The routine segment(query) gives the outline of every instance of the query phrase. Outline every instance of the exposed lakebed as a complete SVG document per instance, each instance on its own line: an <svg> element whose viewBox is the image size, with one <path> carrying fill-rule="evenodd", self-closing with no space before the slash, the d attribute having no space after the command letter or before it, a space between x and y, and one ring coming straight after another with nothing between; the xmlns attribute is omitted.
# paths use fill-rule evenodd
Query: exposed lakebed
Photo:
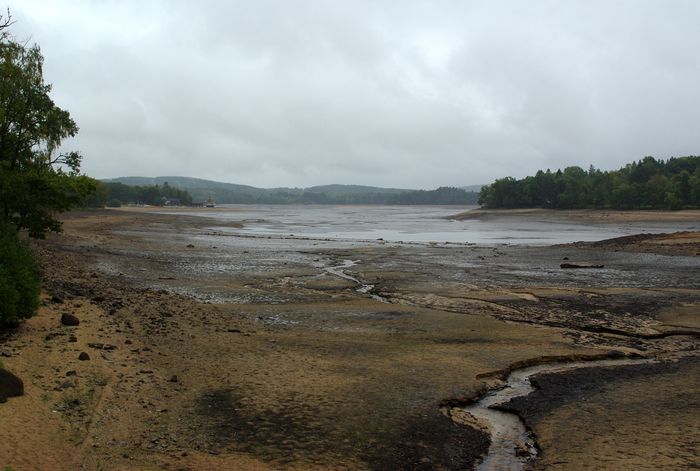
<svg viewBox="0 0 700 471"><path fill-rule="evenodd" d="M67 223L65 232L82 236L64 250L76 254L92 273L78 280L55 269L56 287L68 294L86 292L76 284L103 282L119 293L125 307L106 317L115 338L127 331L131 341L147 343L158 355L136 357L140 369L176 373L186 388L168 399L170 443L193 456L192 442L213 461L240 453L264 467L306 466L325 469L344 466L354 469L469 469L487 452L489 435L480 429L461 426L440 412L444 400L469 397L496 385L481 374L539 356L591 355L616 349L656 357L670 351L689 355L698 350L697 336L663 334L670 329L694 329L699 296L700 258L619 252L585 245L493 244L393 241L382 237L354 239L307 237L298 229L282 225L276 233L256 233L251 227L264 221L244 222L246 210L219 211L215 213L230 213L230 220L169 215L108 212L109 219L76 219ZM578 416L571 424L542 427L555 410L535 424L537 443L543 448L536 461L555 460L551 450L570 442L568 435L606 422L606 402L596 412ZM669 443L655 436L656 447L674 450L677 442L692 450L692 431ZM574 263L604 265L602 270L564 270L559 266L565 258ZM672 433L681 416L663 419L663 408L653 426L665 425ZM643 433L653 432L643 413L635 416ZM678 408L692 411L692 396L681 396ZM663 383L677 384L682 376L670 370ZM582 402L577 396L565 395L562 408ZM322 208L314 223L322 224L330 208ZM625 428L630 417L619 417L614 425ZM159 301L143 302L139 297L143 291ZM638 396L649 390L652 384L637 386ZM546 403L534 401L536 411L546 410ZM674 222L658 229L666 232L674 230ZM580 377L571 384L586 384L586 375ZM187 309L178 294L188 294ZM437 218L434 223L452 225L451 221ZM156 394L148 400L158 403L163 397ZM568 458L578 464L588 456ZM579 375L574 370L553 376ZM677 389L688 393L690 386L682 384ZM191 408L192 400L207 407ZM555 395L567 389L555 385ZM539 390L524 397L539 398ZM519 225L534 224L523 217ZM350 208L359 215L365 208ZM657 411L652 400L648 411Z"/></svg>

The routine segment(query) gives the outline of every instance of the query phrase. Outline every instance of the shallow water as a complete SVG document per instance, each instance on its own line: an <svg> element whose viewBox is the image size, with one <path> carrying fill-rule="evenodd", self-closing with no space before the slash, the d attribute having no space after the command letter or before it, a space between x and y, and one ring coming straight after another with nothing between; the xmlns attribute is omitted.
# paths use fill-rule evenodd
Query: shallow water
<svg viewBox="0 0 700 471"><path fill-rule="evenodd" d="M217 227L217 231L244 236L260 236L357 241L374 241L428 243L547 245L580 241L591 241L646 232L668 232L700 228L700 223L662 223L584 224L530 216L522 217L508 217L496 220L472 220L458 221L445 218L475 207L435 206L390 206L264 205L224 205L219 208L230 210L191 212L185 214L218 219L224 222L240 222L245 226L237 229L226 227Z"/></svg>

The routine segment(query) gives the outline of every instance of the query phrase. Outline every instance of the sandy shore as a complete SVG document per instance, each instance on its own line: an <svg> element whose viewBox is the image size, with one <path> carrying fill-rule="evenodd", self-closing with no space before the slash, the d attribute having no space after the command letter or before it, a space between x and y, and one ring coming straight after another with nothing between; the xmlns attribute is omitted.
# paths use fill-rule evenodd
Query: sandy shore
<svg viewBox="0 0 700 471"><path fill-rule="evenodd" d="M0 444L0 465L24 469L470 469L489 446L486 433L454 423L443 405L460 403L499 382L483 373L544 355L598 355L612 350L674 360L698 352L698 336L673 334L676 330L700 331L700 274L698 259L691 255L656 255L647 242L642 256L635 249L640 243L628 240L625 251L606 244L535 248L368 246L344 249L328 245L280 246L273 240L242 239L211 232L208 219L137 211L99 211L67 214L64 233L37 244L46 280L40 313L17 329L0 333L4 366L24 379L26 394L0 405L5 438ZM542 409L551 421L538 420L535 432L542 435L547 464L576 445L577 433L605 422L607 402L601 401L595 414L584 413L565 424L554 411ZM674 428L674 415L660 413L641 416L627 432L641 440L656 427ZM373 293L389 301L383 303L357 291L354 283L323 270L347 260L358 261L348 272L375 287ZM669 432L667 438L653 433L656 467L669 463L677 435ZM605 263L606 269L593 272L559 270L563 258L575 261ZM601 469L622 469L629 463L623 453L611 457ZM573 467L584 468L592 457L582 454L566 458ZM77 327L62 326L59 319L65 311L81 319ZM699 454L697 433L689 438L690 453ZM620 380L612 389L625 392L633 384ZM577 398L572 394L560 406L576 408ZM683 406L697 417L697 401ZM670 383L683 372L667 370ZM616 450L628 448L624 440L615 442ZM78 360L81 351L89 354L89 361Z"/></svg>

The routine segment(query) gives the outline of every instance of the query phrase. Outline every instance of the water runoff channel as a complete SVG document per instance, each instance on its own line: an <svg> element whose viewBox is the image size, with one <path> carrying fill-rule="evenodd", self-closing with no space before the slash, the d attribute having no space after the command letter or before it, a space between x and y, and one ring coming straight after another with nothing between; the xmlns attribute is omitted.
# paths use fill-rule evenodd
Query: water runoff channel
<svg viewBox="0 0 700 471"><path fill-rule="evenodd" d="M649 359L616 359L610 360L579 361L538 365L515 370L508 375L504 386L487 393L476 402L460 409L475 418L479 423L483 424L490 435L491 443L487 454L477 468L478 471L489 471L502 470L517 471L526 469L526 465L536 458L537 450L534 437L517 414L497 409L513 399L529 395L536 389L530 381L532 377L542 374L561 373L574 369L600 367L616 367L652 363L656 360Z"/></svg>
<svg viewBox="0 0 700 471"><path fill-rule="evenodd" d="M363 294L369 294L371 298L384 303L388 302L386 299L372 292L375 286L374 284L368 284L359 279L348 274L344 271L356 265L359 261L346 259L339 265L324 268L325 271L330 274L353 282L357 284L356 292Z"/></svg>
<svg viewBox="0 0 700 471"><path fill-rule="evenodd" d="M535 391L530 379L540 374L562 373L580 368L615 367L653 363L653 359L628 359L609 359L550 363L522 368L511 372L507 377L504 385L485 394L475 403L459 408L471 416L486 429L490 436L490 446L486 455L477 467L477 471L522 471L536 458L538 452L534 437L518 414L498 409L513 399L526 396ZM346 270L356 265L359 261L346 259L341 264L323 268L327 273L353 282L357 284L356 292L370 295L372 299L387 303L386 299L373 293L374 286L348 274Z"/></svg>

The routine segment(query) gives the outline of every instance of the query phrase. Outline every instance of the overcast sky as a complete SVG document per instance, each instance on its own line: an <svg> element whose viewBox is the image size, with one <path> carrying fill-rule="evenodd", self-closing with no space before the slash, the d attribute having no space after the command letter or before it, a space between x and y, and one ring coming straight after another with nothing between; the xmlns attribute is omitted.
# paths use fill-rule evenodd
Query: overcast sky
<svg viewBox="0 0 700 471"><path fill-rule="evenodd" d="M45 80L52 84L55 103L69 111L80 127L80 134L65 145L84 154L83 171L94 177L182 175L267 187L345 183L412 188L429 188L486 183L503 176L521 177L542 169L577 165L613 169L649 154L662 158L700 153L700 0L533 1L369 1L298 0L202 1L69 1L9 0L16 37L38 43L45 57Z"/></svg>

